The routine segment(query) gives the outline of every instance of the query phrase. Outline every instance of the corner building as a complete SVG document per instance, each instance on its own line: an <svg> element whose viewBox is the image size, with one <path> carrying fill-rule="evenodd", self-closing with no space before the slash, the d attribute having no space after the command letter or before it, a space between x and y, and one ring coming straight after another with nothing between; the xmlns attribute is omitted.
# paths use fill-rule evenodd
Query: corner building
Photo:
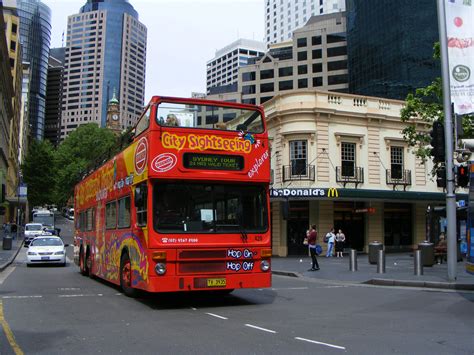
<svg viewBox="0 0 474 355"><path fill-rule="evenodd" d="M96 123L101 127L105 127L107 114L107 105L116 90L120 103L120 124L122 128L133 126L143 110L145 82L147 29L138 19L138 14L127 0L105 0L101 1L90 0L81 8L79 14L69 16L68 21L64 77L61 126L61 140L80 125L92 122Z"/></svg>
<svg viewBox="0 0 474 355"><path fill-rule="evenodd" d="M388 252L407 251L427 238L426 215L428 205L444 205L445 195L430 178L431 160L425 164L412 153L401 132L404 125L400 119L400 112L405 102L335 92L302 90L279 94L264 104L270 139L272 182L270 193L273 243L273 254L281 256L296 255L307 255L308 251L302 241L310 224L316 224L318 232L318 243L326 247L322 240L325 234L333 227L342 229L346 236L346 250L352 248L366 252L371 241L381 241ZM430 129L420 121L420 128ZM468 198L464 193L461 198Z"/></svg>

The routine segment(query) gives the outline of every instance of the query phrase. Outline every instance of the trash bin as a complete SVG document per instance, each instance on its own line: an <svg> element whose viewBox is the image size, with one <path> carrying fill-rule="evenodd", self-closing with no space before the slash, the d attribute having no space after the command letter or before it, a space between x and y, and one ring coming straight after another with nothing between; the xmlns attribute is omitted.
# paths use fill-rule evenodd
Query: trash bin
<svg viewBox="0 0 474 355"><path fill-rule="evenodd" d="M378 256L378 252L379 250L383 250L383 245L382 243L377 241L372 241L374 242L369 243L369 253L368 255L370 264L377 264Z"/></svg>
<svg viewBox="0 0 474 355"><path fill-rule="evenodd" d="M3 250L11 250L12 248L12 237L9 235L4 235L3 240L2 247L3 245Z"/></svg>
<svg viewBox="0 0 474 355"><path fill-rule="evenodd" d="M418 248L421 252L421 261L424 267L425 266L431 267L433 266L435 262L434 249L434 244L427 241L424 241L418 244Z"/></svg>

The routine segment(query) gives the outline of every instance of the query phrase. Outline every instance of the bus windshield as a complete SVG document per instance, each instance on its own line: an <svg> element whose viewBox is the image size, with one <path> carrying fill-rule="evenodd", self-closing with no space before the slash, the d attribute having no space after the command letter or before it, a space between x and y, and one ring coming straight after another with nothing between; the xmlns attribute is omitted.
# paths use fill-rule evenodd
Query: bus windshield
<svg viewBox="0 0 474 355"><path fill-rule="evenodd" d="M33 222L42 224L45 226L54 226L54 215L52 214L43 214L35 213L33 216Z"/></svg>
<svg viewBox="0 0 474 355"><path fill-rule="evenodd" d="M167 233L173 232L180 233L186 232L201 233L246 233L250 232L259 233L264 232L268 229L266 195L264 187L256 185L221 184L203 183L165 183L158 181L154 183L153 192L154 229L158 232Z"/></svg>
<svg viewBox="0 0 474 355"><path fill-rule="evenodd" d="M190 128L217 129L227 131L239 131L253 133L261 133L264 131L263 118L258 110L254 110L231 107L188 104L170 103L163 102L158 105L156 121L159 125L170 127L176 126Z"/></svg>

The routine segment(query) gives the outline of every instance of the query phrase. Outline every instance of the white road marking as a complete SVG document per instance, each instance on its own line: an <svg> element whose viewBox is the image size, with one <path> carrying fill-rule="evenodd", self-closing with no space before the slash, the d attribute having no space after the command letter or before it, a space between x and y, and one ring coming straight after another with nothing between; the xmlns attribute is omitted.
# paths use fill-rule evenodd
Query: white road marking
<svg viewBox="0 0 474 355"><path fill-rule="evenodd" d="M80 290L80 288L58 288L58 291L76 291Z"/></svg>
<svg viewBox="0 0 474 355"><path fill-rule="evenodd" d="M270 288L270 290L274 291L283 290L306 290L309 288L307 287L289 287L285 288ZM256 290L260 291L264 291L269 289L268 288L261 288Z"/></svg>
<svg viewBox="0 0 474 355"><path fill-rule="evenodd" d="M89 297L102 296L102 294L73 294L69 295L59 295L57 296L61 298L78 297Z"/></svg>
<svg viewBox="0 0 474 355"><path fill-rule="evenodd" d="M2 296L2 299L20 299L37 298L41 298L44 296L40 295L26 295L22 296Z"/></svg>
<svg viewBox="0 0 474 355"><path fill-rule="evenodd" d="M295 337L296 340L299 340L308 342L320 345L322 345L338 349L345 350L347 349L345 347L332 344L321 342L309 339L307 339L299 337Z"/></svg>
<svg viewBox="0 0 474 355"><path fill-rule="evenodd" d="M197 310L197 308L193 307L190 308L195 311Z"/></svg>
<svg viewBox="0 0 474 355"><path fill-rule="evenodd" d="M260 330L271 333L276 334L274 333L278 333L276 331L264 328L249 324L245 324L245 326Z"/></svg>
<svg viewBox="0 0 474 355"><path fill-rule="evenodd" d="M2 284L15 269L15 267L9 267L4 270L4 271L0 273L0 284Z"/></svg>
<svg viewBox="0 0 474 355"><path fill-rule="evenodd" d="M215 314L211 313L205 313L207 314L214 317L222 319L227 320L228 318Z"/></svg>

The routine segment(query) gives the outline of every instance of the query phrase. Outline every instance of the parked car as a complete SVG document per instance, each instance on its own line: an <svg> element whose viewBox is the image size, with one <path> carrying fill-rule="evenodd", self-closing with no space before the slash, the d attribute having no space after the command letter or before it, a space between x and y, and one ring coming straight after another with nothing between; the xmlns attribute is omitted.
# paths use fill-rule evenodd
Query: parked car
<svg viewBox="0 0 474 355"><path fill-rule="evenodd" d="M70 245L64 244L61 238L56 236L50 235L40 235L32 240L28 247L27 253L27 266L30 266L34 264L49 263L59 264L62 266L66 266L66 247Z"/></svg>
<svg viewBox="0 0 474 355"><path fill-rule="evenodd" d="M24 242L26 246L37 236L43 233L43 225L40 223L28 223L25 225L24 238Z"/></svg>

